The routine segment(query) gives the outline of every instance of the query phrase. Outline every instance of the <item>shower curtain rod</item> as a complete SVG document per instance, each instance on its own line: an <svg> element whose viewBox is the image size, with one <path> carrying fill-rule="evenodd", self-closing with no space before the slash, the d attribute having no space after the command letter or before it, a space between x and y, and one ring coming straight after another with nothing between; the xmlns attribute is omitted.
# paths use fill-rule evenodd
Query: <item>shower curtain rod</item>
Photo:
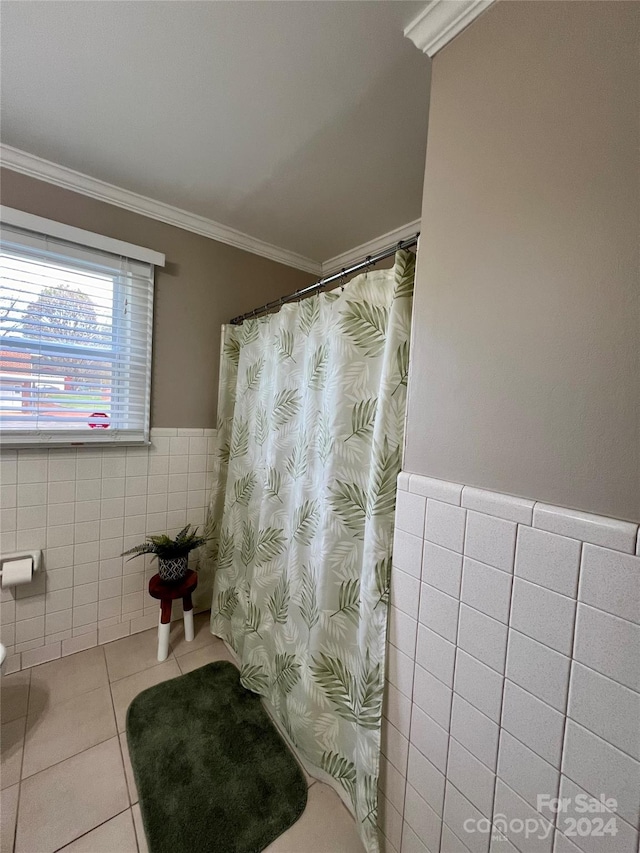
<svg viewBox="0 0 640 853"><path fill-rule="evenodd" d="M244 320L256 317L272 309L294 300L310 295L323 288L329 283L342 279L351 274L374 265L383 260L395 254L399 250L412 247L418 243L419 232L412 237L400 241L396 244L373 255L369 255L365 259L339 271L289 295L270 302L262 306L230 320L231 325L240 325Z"/></svg>

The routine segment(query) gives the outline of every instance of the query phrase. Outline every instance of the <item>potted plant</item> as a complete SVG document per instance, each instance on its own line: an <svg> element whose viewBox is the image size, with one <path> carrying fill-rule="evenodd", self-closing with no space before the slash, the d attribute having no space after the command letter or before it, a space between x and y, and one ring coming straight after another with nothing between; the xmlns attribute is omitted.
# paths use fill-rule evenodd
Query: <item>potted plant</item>
<svg viewBox="0 0 640 853"><path fill-rule="evenodd" d="M198 535L198 527L192 528L191 524L187 524L177 535L174 539L165 534L148 536L145 542L124 552L121 556L134 555L129 558L131 559L144 554L152 554L158 559L159 573L162 580L167 581L179 581L186 575L188 566L188 556L191 551L203 545L208 541L208 537Z"/></svg>

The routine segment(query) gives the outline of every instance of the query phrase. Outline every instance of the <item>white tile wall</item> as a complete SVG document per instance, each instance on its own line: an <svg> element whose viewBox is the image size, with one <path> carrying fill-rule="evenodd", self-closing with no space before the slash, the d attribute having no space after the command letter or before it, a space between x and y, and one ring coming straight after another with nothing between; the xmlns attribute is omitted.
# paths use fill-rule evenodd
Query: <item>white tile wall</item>
<svg viewBox="0 0 640 853"><path fill-rule="evenodd" d="M146 592L148 579L156 570L147 556L128 561L119 555L151 533L178 530L187 523L204 524L213 462L215 431L200 429L152 429L150 447L1 451L0 476L2 507L0 553L42 547L45 568L30 584L2 591L0 637L9 650L4 672L25 668L151 627L157 622L157 604ZM194 604L209 607L207 579L202 578ZM180 616L178 603L173 616Z"/></svg>
<svg viewBox="0 0 640 853"><path fill-rule="evenodd" d="M638 525L576 512L403 472L400 478L391 601L395 614L394 632L388 655L388 696L383 725L403 736L395 761L407 766L381 779L381 791L394 807L393 820L381 821L383 850L402 853L637 853L640 810L640 539ZM584 815L570 810L557 816L537 795L616 798L618 835L604 839L571 833L566 817ZM517 822L491 838L487 826L501 814ZM536 837L525 837L516 820L537 822ZM396 623L399 612L411 619L402 632ZM468 832L468 827L485 818L485 831Z"/></svg>
<svg viewBox="0 0 640 853"><path fill-rule="evenodd" d="M452 689L440 681L427 670L416 663L414 675L413 702L443 728L448 728L450 719L452 695Z"/></svg>
<svg viewBox="0 0 640 853"><path fill-rule="evenodd" d="M453 681L455 658L455 645L420 623L418 630L416 653L415 661L434 675L447 686L453 686Z"/></svg>
<svg viewBox="0 0 640 853"><path fill-rule="evenodd" d="M468 511L467 516L467 524L464 553L474 559L508 572L513 572L515 546L517 525L513 522L483 514L478 512Z"/></svg>
<svg viewBox="0 0 640 853"><path fill-rule="evenodd" d="M485 664L500 673L504 675L508 630L506 625L462 603L459 610L458 647Z"/></svg>
<svg viewBox="0 0 640 853"><path fill-rule="evenodd" d="M466 516L466 511L458 507L432 499L428 499L426 516L425 537L428 541L462 554L462 547L464 539L464 531Z"/></svg>
<svg viewBox="0 0 640 853"><path fill-rule="evenodd" d="M522 633L565 655L570 654L573 640L576 600L516 577L514 581L511 610L510 625Z"/></svg>
<svg viewBox="0 0 640 853"><path fill-rule="evenodd" d="M558 769L547 762L502 728L499 748L498 775L509 787L532 806L537 809L537 797L540 792L547 792L552 797L557 796L560 774ZM551 820L555 819L549 807L541 807L540 811Z"/></svg>
<svg viewBox="0 0 640 853"><path fill-rule="evenodd" d="M610 826L611 830L615 829L615 836L606 833L601 837L578 836L574 829L578 820L585 817L585 813L576 805L578 796L589 798L589 794L582 788L566 777L562 775L559 797L571 799L567 811L558 816L555 853L578 853L582 850L586 853L606 853L610 850L614 853L637 853L637 831L621 817L619 811L614 812L606 811L601 815L606 823L613 817L616 826ZM562 829L572 833L570 843L562 833ZM570 846L574 843L581 846ZM570 821L574 821L572 827Z"/></svg>
<svg viewBox="0 0 640 853"><path fill-rule="evenodd" d="M490 617L508 625L511 596L512 580L511 575L480 562L465 557L464 561L463 578L461 593L461 601Z"/></svg>
<svg viewBox="0 0 640 853"><path fill-rule="evenodd" d="M408 775L407 780L421 795L438 816L442 816L444 801L445 777L415 746L410 745L409 754Z"/></svg>
<svg viewBox="0 0 640 853"><path fill-rule="evenodd" d="M462 555L427 541L425 541L423 551L423 560L422 577L425 582L451 596L459 597L462 569Z"/></svg>
<svg viewBox="0 0 640 853"><path fill-rule="evenodd" d="M530 500L465 486L462 495L462 506L481 513L526 525L531 525L533 512L534 502Z"/></svg>

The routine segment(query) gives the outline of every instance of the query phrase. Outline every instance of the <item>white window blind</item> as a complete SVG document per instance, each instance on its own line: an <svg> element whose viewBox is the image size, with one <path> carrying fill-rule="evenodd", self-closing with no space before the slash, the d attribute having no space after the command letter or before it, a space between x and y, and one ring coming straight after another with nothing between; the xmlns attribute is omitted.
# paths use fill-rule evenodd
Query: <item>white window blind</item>
<svg viewBox="0 0 640 853"><path fill-rule="evenodd" d="M15 446L119 442L148 443L154 267L152 263L2 222L0 229L0 428L2 444ZM108 239L83 232L101 246L109 243ZM112 241L117 250L124 245ZM83 233L73 229L73 237Z"/></svg>

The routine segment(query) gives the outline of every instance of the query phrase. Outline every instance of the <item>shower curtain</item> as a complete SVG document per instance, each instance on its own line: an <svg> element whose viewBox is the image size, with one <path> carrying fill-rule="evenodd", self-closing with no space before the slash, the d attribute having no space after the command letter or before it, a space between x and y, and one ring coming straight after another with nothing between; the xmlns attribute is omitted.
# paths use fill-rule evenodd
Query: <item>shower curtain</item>
<svg viewBox="0 0 640 853"><path fill-rule="evenodd" d="M210 629L230 644L240 658L242 684L269 699L278 719L306 760L332 777L350 798L367 851L377 853L377 789L386 632L396 480L401 467L415 256L399 250L392 270L370 271L340 288L282 307L279 313L223 328L218 429L218 457L210 508L211 562L215 575Z"/></svg>

